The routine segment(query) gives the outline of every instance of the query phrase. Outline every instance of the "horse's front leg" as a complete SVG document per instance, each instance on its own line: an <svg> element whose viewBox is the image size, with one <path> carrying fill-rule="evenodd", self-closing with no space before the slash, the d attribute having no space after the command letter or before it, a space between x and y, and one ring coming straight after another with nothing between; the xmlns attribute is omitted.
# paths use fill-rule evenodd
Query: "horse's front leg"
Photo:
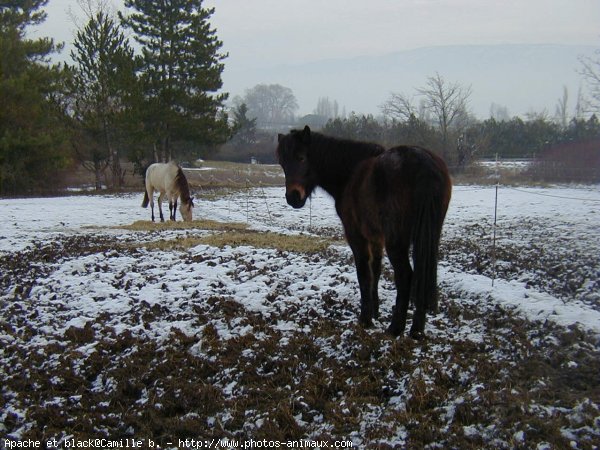
<svg viewBox="0 0 600 450"><path fill-rule="evenodd" d="M171 220L176 221L177 204L178 204L177 198L175 198L173 202L173 208L172 213Z"/></svg>

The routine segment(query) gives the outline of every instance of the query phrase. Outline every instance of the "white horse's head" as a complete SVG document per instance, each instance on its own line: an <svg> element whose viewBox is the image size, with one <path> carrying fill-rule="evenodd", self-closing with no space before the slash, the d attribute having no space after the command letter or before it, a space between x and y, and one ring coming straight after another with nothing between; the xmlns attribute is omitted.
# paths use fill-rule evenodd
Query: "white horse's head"
<svg viewBox="0 0 600 450"><path fill-rule="evenodd" d="M192 208L194 207L193 200L191 197L188 201L185 201L181 203L180 208L179 208L184 221L191 221L192 219Z"/></svg>

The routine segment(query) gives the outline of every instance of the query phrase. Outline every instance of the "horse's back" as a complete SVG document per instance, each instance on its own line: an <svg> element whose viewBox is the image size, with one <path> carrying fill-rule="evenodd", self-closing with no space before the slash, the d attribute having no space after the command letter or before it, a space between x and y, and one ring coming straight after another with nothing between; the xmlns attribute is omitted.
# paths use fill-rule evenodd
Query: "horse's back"
<svg viewBox="0 0 600 450"><path fill-rule="evenodd" d="M348 229L360 229L361 234L375 240L398 233L408 236L412 228L419 209L427 202L432 202L437 210L441 212L441 221L445 216L451 194L451 181L444 161L432 152L419 147L399 146L387 150L375 157L366 159L356 169L346 189L343 201L337 206L339 214Z"/></svg>
<svg viewBox="0 0 600 450"><path fill-rule="evenodd" d="M146 175L146 185L148 191L150 188L164 193L170 190L179 169L178 165L173 162L167 163L153 163L147 168Z"/></svg>
<svg viewBox="0 0 600 450"><path fill-rule="evenodd" d="M375 159L373 173L373 180L381 197L386 195L394 197L407 195L415 199L415 196L428 195L439 196L443 203L448 203L451 189L451 182L446 164L439 156L432 152L420 147L398 146L388 150Z"/></svg>
<svg viewBox="0 0 600 450"><path fill-rule="evenodd" d="M441 158L429 150L415 146L397 146L387 150L378 157L377 165L395 174L399 172L404 175L408 175L413 179L417 178L419 175L438 176L442 178L447 174L447 169L445 164Z"/></svg>

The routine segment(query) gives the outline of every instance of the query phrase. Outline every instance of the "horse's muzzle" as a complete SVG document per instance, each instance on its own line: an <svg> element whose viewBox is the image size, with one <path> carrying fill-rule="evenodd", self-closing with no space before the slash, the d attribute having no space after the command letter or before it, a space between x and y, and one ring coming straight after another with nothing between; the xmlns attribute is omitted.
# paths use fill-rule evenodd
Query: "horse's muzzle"
<svg viewBox="0 0 600 450"><path fill-rule="evenodd" d="M301 190L294 188L296 189L291 189L286 192L286 200L289 205L296 209L301 208L305 205L306 201L306 197Z"/></svg>

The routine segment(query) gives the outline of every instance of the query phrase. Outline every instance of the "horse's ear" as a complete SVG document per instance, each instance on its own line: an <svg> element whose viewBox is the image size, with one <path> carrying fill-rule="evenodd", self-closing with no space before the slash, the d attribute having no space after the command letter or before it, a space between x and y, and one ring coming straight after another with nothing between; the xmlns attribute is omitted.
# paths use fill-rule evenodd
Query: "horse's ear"
<svg viewBox="0 0 600 450"><path fill-rule="evenodd" d="M302 139L303 143L308 144L310 144L311 138L311 131L309 126L307 125L306 125L303 130L302 133Z"/></svg>
<svg viewBox="0 0 600 450"><path fill-rule="evenodd" d="M280 133L279 135L278 133L278 142L281 142L284 137L284 135Z"/></svg>

